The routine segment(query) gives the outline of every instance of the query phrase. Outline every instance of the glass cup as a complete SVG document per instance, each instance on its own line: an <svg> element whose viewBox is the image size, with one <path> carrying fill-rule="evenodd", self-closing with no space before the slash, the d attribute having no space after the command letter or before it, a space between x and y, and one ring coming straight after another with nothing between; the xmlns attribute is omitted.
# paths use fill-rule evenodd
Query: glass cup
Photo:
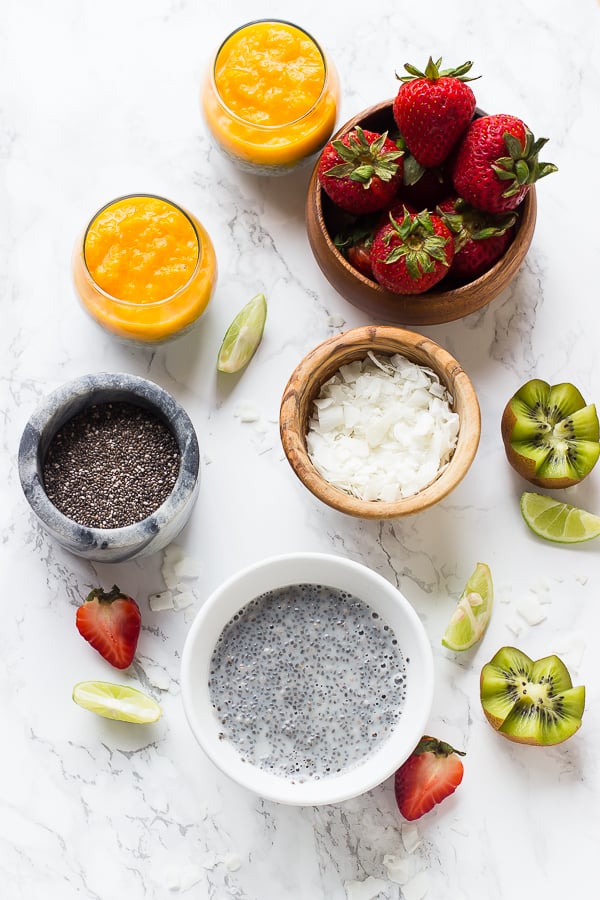
<svg viewBox="0 0 600 900"><path fill-rule="evenodd" d="M269 19L250 22L233 31L220 46L205 78L201 98L204 118L215 144L223 154L242 170L261 175L281 175L296 169L324 146L334 130L339 97L339 84L336 71L314 38L300 27L286 21Z"/></svg>
<svg viewBox="0 0 600 900"><path fill-rule="evenodd" d="M161 343L187 333L206 309L213 294L217 275L217 265L214 247L206 230L193 215L169 200L152 194L131 194L109 202L94 215L76 244L73 256L73 278L77 294L86 312L102 327L119 338L144 345Z"/></svg>

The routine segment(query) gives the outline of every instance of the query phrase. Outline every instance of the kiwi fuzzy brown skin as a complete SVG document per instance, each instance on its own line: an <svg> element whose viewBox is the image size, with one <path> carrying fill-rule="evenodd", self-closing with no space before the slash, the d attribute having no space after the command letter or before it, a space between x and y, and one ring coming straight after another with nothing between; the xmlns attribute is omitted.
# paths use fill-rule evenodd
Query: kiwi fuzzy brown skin
<svg viewBox="0 0 600 900"><path fill-rule="evenodd" d="M594 405L587 406L579 391L573 385L565 384L552 387L544 381L533 379L521 387L508 402L504 410L501 421L501 432L507 458L511 466L525 479L536 486L553 489L559 489L569 487L581 482L593 468L600 452L598 443L598 419ZM586 413L591 427L590 433L582 438L582 447L585 443L587 450L588 462L579 466L576 472L572 470L571 474L547 476L538 474L536 460L520 452L514 444L515 427L521 423L513 407L519 404L519 396L530 389L535 393L544 394L549 398L551 392L562 389L571 394L571 413L575 410ZM564 421L568 420L569 412L565 410ZM544 437L540 426L540 438ZM594 444L598 445L594 455Z"/></svg>
<svg viewBox="0 0 600 900"><path fill-rule="evenodd" d="M535 746L553 746L563 742L573 735L580 727L585 703L585 690L583 686L573 687L570 675L564 664L557 656L549 656L534 662L523 652L513 647L502 647L482 669L480 679L480 697L484 714L494 730L510 741Z"/></svg>

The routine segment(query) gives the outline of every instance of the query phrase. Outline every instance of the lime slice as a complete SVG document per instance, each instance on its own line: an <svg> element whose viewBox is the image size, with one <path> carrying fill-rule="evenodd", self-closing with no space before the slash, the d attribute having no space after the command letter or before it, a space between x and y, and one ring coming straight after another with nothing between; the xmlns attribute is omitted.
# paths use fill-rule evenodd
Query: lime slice
<svg viewBox="0 0 600 900"><path fill-rule="evenodd" d="M521 513L526 523L535 534L549 541L561 543L577 543L590 540L600 535L600 517L590 513L584 510L533 492L524 492L521 497L520 504Z"/></svg>
<svg viewBox="0 0 600 900"><path fill-rule="evenodd" d="M467 582L442 639L442 644L449 649L456 651L462 651L471 647L480 640L490 620L493 603L493 587L490 569L486 564L478 563L475 569Z"/></svg>
<svg viewBox="0 0 600 900"><path fill-rule="evenodd" d="M72 696L74 701L84 708L106 718L133 723L144 724L153 723L160 718L162 710L158 703L144 692L132 687L108 682L96 681L78 682L74 687Z"/></svg>
<svg viewBox="0 0 600 900"><path fill-rule="evenodd" d="M217 358L217 370L226 373L236 373L246 366L256 352L262 338L267 314L267 306L264 294L257 294L236 315L226 332Z"/></svg>

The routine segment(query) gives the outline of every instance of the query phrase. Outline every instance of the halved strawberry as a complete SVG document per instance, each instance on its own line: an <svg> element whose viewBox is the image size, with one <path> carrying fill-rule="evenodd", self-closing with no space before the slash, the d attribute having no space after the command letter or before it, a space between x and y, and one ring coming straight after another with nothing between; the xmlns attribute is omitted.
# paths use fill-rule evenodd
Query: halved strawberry
<svg viewBox="0 0 600 900"><path fill-rule="evenodd" d="M395 794L398 807L405 819L412 820L419 818L455 791L462 780L464 768L460 757L465 755L463 751L456 750L449 744L436 738L424 736L408 759L397 771L395 777Z"/></svg>
<svg viewBox="0 0 600 900"><path fill-rule="evenodd" d="M92 590L86 598L85 602L78 608L76 616L76 625L81 635L113 666L120 669L127 668L133 660L141 627L141 613L135 600L124 593L115 585L108 593L99 588Z"/></svg>

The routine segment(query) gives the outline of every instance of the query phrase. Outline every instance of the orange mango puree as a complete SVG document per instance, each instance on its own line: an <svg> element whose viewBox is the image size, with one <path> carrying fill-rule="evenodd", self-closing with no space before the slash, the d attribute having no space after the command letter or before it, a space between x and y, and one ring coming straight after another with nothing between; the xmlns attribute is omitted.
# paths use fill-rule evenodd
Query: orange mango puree
<svg viewBox="0 0 600 900"><path fill-rule="evenodd" d="M339 88L334 70L326 61L319 47L313 39L298 27L285 22L261 21L244 26L227 38L217 54L212 72L208 75L203 94L203 110L208 127L223 150L238 159L259 165L273 166L294 164L320 149L332 133L335 123Z"/></svg>
<svg viewBox="0 0 600 900"><path fill-rule="evenodd" d="M90 222L80 247L76 248L74 263L74 281L84 307L99 324L118 336L150 343L162 341L186 331L202 313L210 301L216 279L216 262L214 250L207 232L195 218L168 201L158 197L141 195L121 198L103 208Z"/></svg>

